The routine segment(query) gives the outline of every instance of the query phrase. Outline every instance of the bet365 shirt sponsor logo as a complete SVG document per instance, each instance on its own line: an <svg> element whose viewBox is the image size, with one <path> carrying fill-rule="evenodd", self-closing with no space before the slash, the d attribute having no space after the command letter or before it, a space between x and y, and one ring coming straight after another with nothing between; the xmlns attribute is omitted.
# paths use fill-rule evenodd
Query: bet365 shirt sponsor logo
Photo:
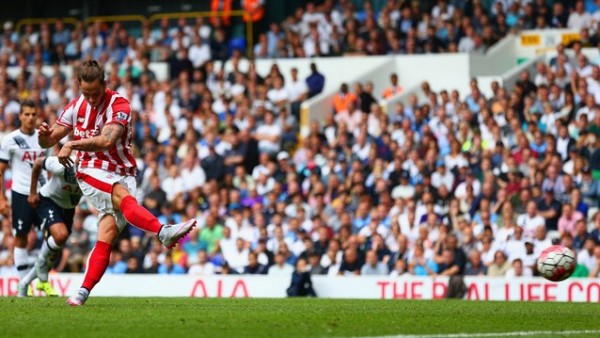
<svg viewBox="0 0 600 338"><path fill-rule="evenodd" d="M82 130L78 128L75 128L74 131L74 135L75 137L84 138L88 138L93 137L99 135L99 130L96 126L96 128L92 130Z"/></svg>

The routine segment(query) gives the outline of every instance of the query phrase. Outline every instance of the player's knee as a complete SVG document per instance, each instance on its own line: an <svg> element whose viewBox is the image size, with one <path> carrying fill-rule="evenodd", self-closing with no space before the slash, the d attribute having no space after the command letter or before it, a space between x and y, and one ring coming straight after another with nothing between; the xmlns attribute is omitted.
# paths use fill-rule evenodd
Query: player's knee
<svg viewBox="0 0 600 338"><path fill-rule="evenodd" d="M69 236L69 234L66 229L63 231L58 232L54 235L53 236L55 241L57 245L62 246L65 244Z"/></svg>
<svg viewBox="0 0 600 338"><path fill-rule="evenodd" d="M113 204L115 208L119 208L121 202L123 198L130 195L129 191L121 184L118 183L113 186L112 194L112 198Z"/></svg>
<svg viewBox="0 0 600 338"><path fill-rule="evenodd" d="M119 233L119 232L117 227L115 223L114 226L112 226L103 231L102 234L99 234L98 239L104 242L112 244L115 242L118 237Z"/></svg>
<svg viewBox="0 0 600 338"><path fill-rule="evenodd" d="M15 235L14 239L14 243L15 247L20 248L25 248L27 245L27 235Z"/></svg>
<svg viewBox="0 0 600 338"><path fill-rule="evenodd" d="M119 230L115 220L112 215L108 215L102 219L99 224L98 240L101 241L112 244L115 242L119 235Z"/></svg>

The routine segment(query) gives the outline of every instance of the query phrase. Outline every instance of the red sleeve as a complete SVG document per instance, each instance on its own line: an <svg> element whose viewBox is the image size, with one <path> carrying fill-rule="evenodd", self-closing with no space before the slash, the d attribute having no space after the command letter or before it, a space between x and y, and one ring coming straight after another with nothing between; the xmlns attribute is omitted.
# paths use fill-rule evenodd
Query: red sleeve
<svg viewBox="0 0 600 338"><path fill-rule="evenodd" d="M126 98L118 97L113 103L109 109L110 109L107 115L107 120L105 124L119 124L125 127L131 119L131 107L129 102Z"/></svg>
<svg viewBox="0 0 600 338"><path fill-rule="evenodd" d="M74 112L76 104L79 98L79 97L72 101L66 106L57 120L56 123L65 127L72 128L73 128L74 124L73 117L77 115L76 112Z"/></svg>

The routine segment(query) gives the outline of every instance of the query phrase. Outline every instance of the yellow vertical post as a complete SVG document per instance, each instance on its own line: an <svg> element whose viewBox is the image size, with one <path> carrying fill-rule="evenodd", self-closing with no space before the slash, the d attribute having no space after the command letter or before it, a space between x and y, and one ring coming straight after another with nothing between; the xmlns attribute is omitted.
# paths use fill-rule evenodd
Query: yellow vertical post
<svg viewBox="0 0 600 338"><path fill-rule="evenodd" d="M249 18L246 22L246 30L247 50L247 55L248 59L253 59L253 23L251 19Z"/></svg>

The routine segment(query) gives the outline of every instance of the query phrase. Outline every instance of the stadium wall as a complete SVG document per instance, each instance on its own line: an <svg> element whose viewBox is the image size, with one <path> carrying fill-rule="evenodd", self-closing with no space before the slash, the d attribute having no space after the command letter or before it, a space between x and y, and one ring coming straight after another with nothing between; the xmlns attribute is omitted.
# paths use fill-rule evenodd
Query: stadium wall
<svg viewBox="0 0 600 338"><path fill-rule="evenodd" d="M286 298L286 290L290 282L290 277L255 276L239 275L201 277L184 275L105 275L101 283L97 285L93 292L93 296L138 297L171 297L228 298L243 297L266 298ZM470 300L501 301L543 301L574 302L600 302L600 279L571 279L558 283L551 282L541 278L528 277L520 278L464 277L468 289L466 299ZM441 299L445 296L448 278L415 277L411 276L395 278L384 276L352 276L344 277L312 276L313 284L318 296L324 298L387 299ZM50 277L50 281L62 297L74 293L83 280L83 274L57 274ZM0 296L15 296L17 291L18 278L14 276L2 276L0 280Z"/></svg>
<svg viewBox="0 0 600 338"><path fill-rule="evenodd" d="M350 85L356 82L372 81L374 85L374 95L379 98L383 90L390 85L389 76L394 72L398 74L400 84L404 87L406 94L410 94L414 89L419 88L420 84L425 81L429 82L434 91L446 88L456 89L463 93L467 90L470 77L469 54L439 54L435 55L412 55L368 57L323 58L315 59L320 69L326 77L326 87L321 94L302 103L304 114L300 121L302 130L306 130L311 120L323 121L326 112L330 112L332 108L331 102L338 91L341 83L346 82ZM408 96L400 94L383 103L384 109L391 109L397 101L406 101ZM335 62L335 69L332 73L328 66L322 66L323 62L329 61L335 59L340 59ZM373 64L372 60L378 62Z"/></svg>
<svg viewBox="0 0 600 338"><path fill-rule="evenodd" d="M519 38L514 35L508 35L488 50L485 55L477 54L471 54L470 73L471 76L492 76L504 73L515 66L517 63L517 51Z"/></svg>
<svg viewBox="0 0 600 338"><path fill-rule="evenodd" d="M404 92L382 102L383 110L392 113L397 102L401 102L407 105L410 95L415 94L420 101L426 99L421 89L421 84L425 81L429 83L432 90L437 92L443 89L451 90L456 89L464 97L469 89L470 71L470 58L469 54L441 54L437 55L426 55L406 56L396 57L395 60L401 83L405 88ZM379 95L382 93L375 93Z"/></svg>

